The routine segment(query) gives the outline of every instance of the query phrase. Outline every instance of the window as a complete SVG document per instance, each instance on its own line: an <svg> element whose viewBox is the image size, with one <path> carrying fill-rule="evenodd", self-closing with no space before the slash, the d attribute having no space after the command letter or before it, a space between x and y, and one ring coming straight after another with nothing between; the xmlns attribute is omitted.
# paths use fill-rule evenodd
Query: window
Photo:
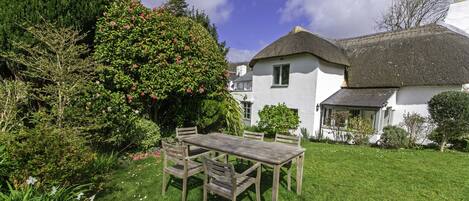
<svg viewBox="0 0 469 201"><path fill-rule="evenodd" d="M247 119L251 119L251 109L252 103L250 102L242 102L244 113L244 118Z"/></svg>
<svg viewBox="0 0 469 201"><path fill-rule="evenodd" d="M274 65L273 70L273 85L281 86L285 86L289 84L290 65L288 64L284 64L282 65Z"/></svg>

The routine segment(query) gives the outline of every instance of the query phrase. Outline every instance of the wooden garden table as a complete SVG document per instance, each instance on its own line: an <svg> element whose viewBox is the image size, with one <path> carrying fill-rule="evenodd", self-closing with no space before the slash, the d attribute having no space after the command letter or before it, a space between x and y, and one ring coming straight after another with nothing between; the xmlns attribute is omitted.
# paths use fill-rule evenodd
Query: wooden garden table
<svg viewBox="0 0 469 201"><path fill-rule="evenodd" d="M281 167L293 159L297 158L297 173L296 177L297 187L297 194L301 195L304 158L305 149L274 142L268 142L249 140L234 136L217 133L213 133L205 135L197 135L185 138L183 140L186 144L201 147L210 150L236 156L245 159L263 163L273 166L273 176L272 197L272 201L278 201L279 182Z"/></svg>

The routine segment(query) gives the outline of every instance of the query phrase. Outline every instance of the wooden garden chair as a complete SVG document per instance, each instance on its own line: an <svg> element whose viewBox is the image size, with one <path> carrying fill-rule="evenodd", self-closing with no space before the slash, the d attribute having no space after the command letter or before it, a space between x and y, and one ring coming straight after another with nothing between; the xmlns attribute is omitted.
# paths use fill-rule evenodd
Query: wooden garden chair
<svg viewBox="0 0 469 201"><path fill-rule="evenodd" d="M296 146L300 148L301 148L301 138L298 136L292 136L280 134L276 134L275 138L275 142L284 144L292 146ZM287 169L287 187L288 191L291 191L291 181L292 167L292 163L297 160L294 160L297 158L295 158L290 161L291 162L286 163L283 167Z"/></svg>
<svg viewBox="0 0 469 201"><path fill-rule="evenodd" d="M188 157L188 150L187 146L180 143L171 144L167 142L163 141L162 143L163 147L163 170L162 193L164 197L166 190L168 181L167 176L171 175L175 177L179 178L183 180L182 185L182 201L186 201L187 189L187 182L188 178L203 171L203 165L193 160L196 158L203 156L204 154Z"/></svg>
<svg viewBox="0 0 469 201"><path fill-rule="evenodd" d="M198 134L197 127L187 127L183 128L176 128L176 138L181 141L181 139L193 136ZM209 151L200 147L190 146L189 149L189 156L191 156L198 155L204 153Z"/></svg>
<svg viewBox="0 0 469 201"><path fill-rule="evenodd" d="M264 141L264 133L251 132L249 131L244 131L243 136L243 138L247 139L252 140Z"/></svg>
<svg viewBox="0 0 469 201"><path fill-rule="evenodd" d="M203 163L205 175L204 182L204 191L203 200L207 201L208 197L208 192L216 194L220 196L231 200L236 201L237 196L248 189L251 185L255 184L256 194L256 201L260 201L261 164L257 163L242 173L240 174L236 173L232 164L219 162L211 159L205 159ZM256 177L247 176L257 169Z"/></svg>

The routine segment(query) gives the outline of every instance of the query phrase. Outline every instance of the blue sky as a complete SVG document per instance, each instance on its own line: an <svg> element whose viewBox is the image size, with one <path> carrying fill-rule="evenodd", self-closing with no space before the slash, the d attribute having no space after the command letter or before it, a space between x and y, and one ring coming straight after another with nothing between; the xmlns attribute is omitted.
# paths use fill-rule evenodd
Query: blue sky
<svg viewBox="0 0 469 201"><path fill-rule="evenodd" d="M302 26L311 31L319 34L325 37L335 39L357 36L377 32L375 22L389 6L390 0L186 0L189 5L206 12L218 28L220 39L226 41L230 49L228 56L228 60L232 62L249 61L252 56L264 47L278 38L288 33L294 26L298 25ZM161 5L166 0L141 0L143 4L149 7L153 7Z"/></svg>

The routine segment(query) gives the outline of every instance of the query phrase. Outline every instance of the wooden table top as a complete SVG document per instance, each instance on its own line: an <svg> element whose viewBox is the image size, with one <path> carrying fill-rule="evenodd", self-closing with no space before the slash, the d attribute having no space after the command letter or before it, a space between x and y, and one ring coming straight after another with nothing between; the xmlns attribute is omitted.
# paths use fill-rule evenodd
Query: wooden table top
<svg viewBox="0 0 469 201"><path fill-rule="evenodd" d="M305 152L305 149L289 145L273 142L267 142L244 139L240 137L222 134L220 133L212 133L205 135L197 135L183 139L184 142L190 145L198 146L204 148L229 154L230 155L235 155L247 159L274 165L280 165L300 155Z"/></svg>

